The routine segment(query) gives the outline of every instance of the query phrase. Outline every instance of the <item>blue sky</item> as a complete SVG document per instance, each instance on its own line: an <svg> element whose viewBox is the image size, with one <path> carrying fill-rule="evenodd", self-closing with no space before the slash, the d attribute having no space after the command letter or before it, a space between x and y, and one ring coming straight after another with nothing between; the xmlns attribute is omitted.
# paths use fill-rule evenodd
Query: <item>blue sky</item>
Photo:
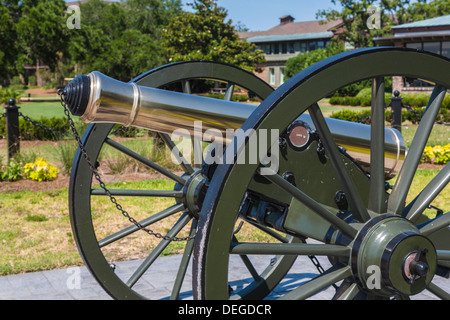
<svg viewBox="0 0 450 320"><path fill-rule="evenodd" d="M318 10L331 8L334 9L340 8L332 4L330 0L218 0L218 5L228 10L228 18L232 20L234 24L240 22L252 31L265 30L269 29L279 24L279 18L284 15L290 15L294 17L296 22L305 21L316 20L316 14ZM191 7L184 5L192 0L182 0L185 9L187 10Z"/></svg>

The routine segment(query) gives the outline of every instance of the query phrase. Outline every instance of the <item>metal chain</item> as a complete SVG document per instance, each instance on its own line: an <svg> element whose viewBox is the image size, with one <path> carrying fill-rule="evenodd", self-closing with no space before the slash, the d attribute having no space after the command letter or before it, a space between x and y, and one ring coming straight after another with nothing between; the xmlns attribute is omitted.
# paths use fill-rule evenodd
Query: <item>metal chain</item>
<svg viewBox="0 0 450 320"><path fill-rule="evenodd" d="M65 102L63 93L60 90L58 93L61 99L61 104L64 109L64 112L67 117L70 126L80 150L96 180L98 181L100 186L105 192L115 206L118 211L139 229L144 231L148 234L157 238L162 239L168 241L173 241L177 242L186 241L194 239L194 237L189 236L180 238L178 237L170 237L154 231L147 228L143 226L126 211L117 201L115 197L111 193L102 180L96 168L93 164L85 148L77 131L73 120L70 115L70 112Z"/></svg>
<svg viewBox="0 0 450 320"><path fill-rule="evenodd" d="M56 135L68 136L69 134L70 133L63 132L47 127L44 125L32 119L25 115L20 112L18 112L18 115L24 118L25 120L42 129L50 132Z"/></svg>

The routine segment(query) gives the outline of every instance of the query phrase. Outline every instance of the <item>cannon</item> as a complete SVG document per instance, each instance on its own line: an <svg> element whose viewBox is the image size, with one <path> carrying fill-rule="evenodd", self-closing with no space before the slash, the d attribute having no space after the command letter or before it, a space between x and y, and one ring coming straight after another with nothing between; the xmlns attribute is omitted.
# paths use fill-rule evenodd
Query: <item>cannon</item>
<svg viewBox="0 0 450 320"><path fill-rule="evenodd" d="M150 270L170 244L181 244L183 252L178 266L164 266L174 270L174 282L168 297L180 300L188 268L192 264L192 291L195 299L262 299L269 295L284 278L298 257L324 257L329 265L319 276L290 290L282 299L307 299L331 285L337 288L333 299L406 299L427 289L441 299L448 299L450 294L433 282L436 277L448 278L450 265L450 217L446 200L436 201L446 189L450 176L448 163L418 191L413 188L419 163L450 82L450 61L444 57L425 52L401 48L381 47L355 50L328 58L302 71L276 90L252 74L234 67L214 62L190 62L170 64L148 72L126 83L112 79L98 72L77 76L64 90L62 98L69 111L90 124L84 134L73 163L69 192L70 217L74 236L81 256L94 277L111 296L118 299L139 299L147 298L139 283L147 277L159 278ZM409 149L398 131L385 126L385 76L405 76L426 80L436 85ZM173 182L170 189L107 189L98 172L104 148L111 148L155 170ZM373 79L371 115L371 126L325 118L317 102L342 87L365 79ZM135 126L157 132L179 164L181 173L166 168L109 135L117 123L127 126ZM132 273L122 274L111 266L110 254L138 244L137 233L158 240L156 244L145 246L146 256ZM141 213L142 218L136 218L118 203L117 197L137 199L151 208L155 198L171 198L174 204L156 213ZM129 225L117 225L111 234L103 235L109 218L100 218L94 199L109 197ZM223 101L194 94L193 85L197 80L227 83ZM256 105L232 102L232 94L237 87L257 96L261 103ZM242 263L242 276L247 285L235 287L229 273L234 257ZM195 164L185 157L175 139L184 136L193 141ZM166 234L155 232L152 226L167 219ZM255 268L252 258L257 257L267 258L263 268ZM428 208L439 208L436 213Z"/></svg>

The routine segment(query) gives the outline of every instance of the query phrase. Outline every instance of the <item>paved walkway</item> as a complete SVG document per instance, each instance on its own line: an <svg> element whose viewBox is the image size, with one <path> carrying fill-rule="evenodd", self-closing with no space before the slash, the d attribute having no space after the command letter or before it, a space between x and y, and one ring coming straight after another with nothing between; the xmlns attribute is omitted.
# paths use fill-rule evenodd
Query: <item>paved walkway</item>
<svg viewBox="0 0 450 320"><path fill-rule="evenodd" d="M100 287L85 267L74 267L72 268L0 277L0 300L111 300L110 296ZM147 272L144 279L139 281L135 288L151 299L169 299L174 273L182 256L160 257ZM317 270L306 256L304 259L298 259L282 283L276 288L268 299L272 299L296 286L302 282L307 281L318 274ZM238 259L231 262L233 272L230 276L233 288L244 285L250 278L242 279L237 277L248 272ZM118 262L115 273L121 276L127 277L139 266L140 261ZM180 294L183 299L192 299L191 284L191 275L190 267ZM332 287L311 298L317 300L329 300L335 291ZM435 276L434 283L449 292L450 286L450 280ZM434 300L438 298L426 290L412 299L421 300ZM266 257L257 257L252 261L256 269L267 265ZM328 263L324 258L319 258L325 269Z"/></svg>

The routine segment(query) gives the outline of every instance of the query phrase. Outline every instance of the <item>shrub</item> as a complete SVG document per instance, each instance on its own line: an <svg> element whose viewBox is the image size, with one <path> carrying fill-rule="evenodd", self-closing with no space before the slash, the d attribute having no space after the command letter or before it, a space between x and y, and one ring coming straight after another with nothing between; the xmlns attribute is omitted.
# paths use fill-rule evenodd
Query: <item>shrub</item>
<svg viewBox="0 0 450 320"><path fill-rule="evenodd" d="M8 100L11 98L15 99L16 100L18 99L20 95L19 91L16 90L12 88L6 87L8 88L1 88L0 91L0 103L6 105Z"/></svg>
<svg viewBox="0 0 450 320"><path fill-rule="evenodd" d="M24 165L23 170L24 174L28 180L41 181L50 181L56 178L59 170L51 164L42 158L38 158L34 163L28 163Z"/></svg>
<svg viewBox="0 0 450 320"><path fill-rule="evenodd" d="M22 179L23 171L22 166L20 162L14 159L11 159L8 163L0 168L0 181L16 181Z"/></svg>
<svg viewBox="0 0 450 320"><path fill-rule="evenodd" d="M450 160L450 144L448 144L444 146L435 146L433 147L429 146L425 147L424 154L424 161L427 162L435 164L445 164L449 162Z"/></svg>

